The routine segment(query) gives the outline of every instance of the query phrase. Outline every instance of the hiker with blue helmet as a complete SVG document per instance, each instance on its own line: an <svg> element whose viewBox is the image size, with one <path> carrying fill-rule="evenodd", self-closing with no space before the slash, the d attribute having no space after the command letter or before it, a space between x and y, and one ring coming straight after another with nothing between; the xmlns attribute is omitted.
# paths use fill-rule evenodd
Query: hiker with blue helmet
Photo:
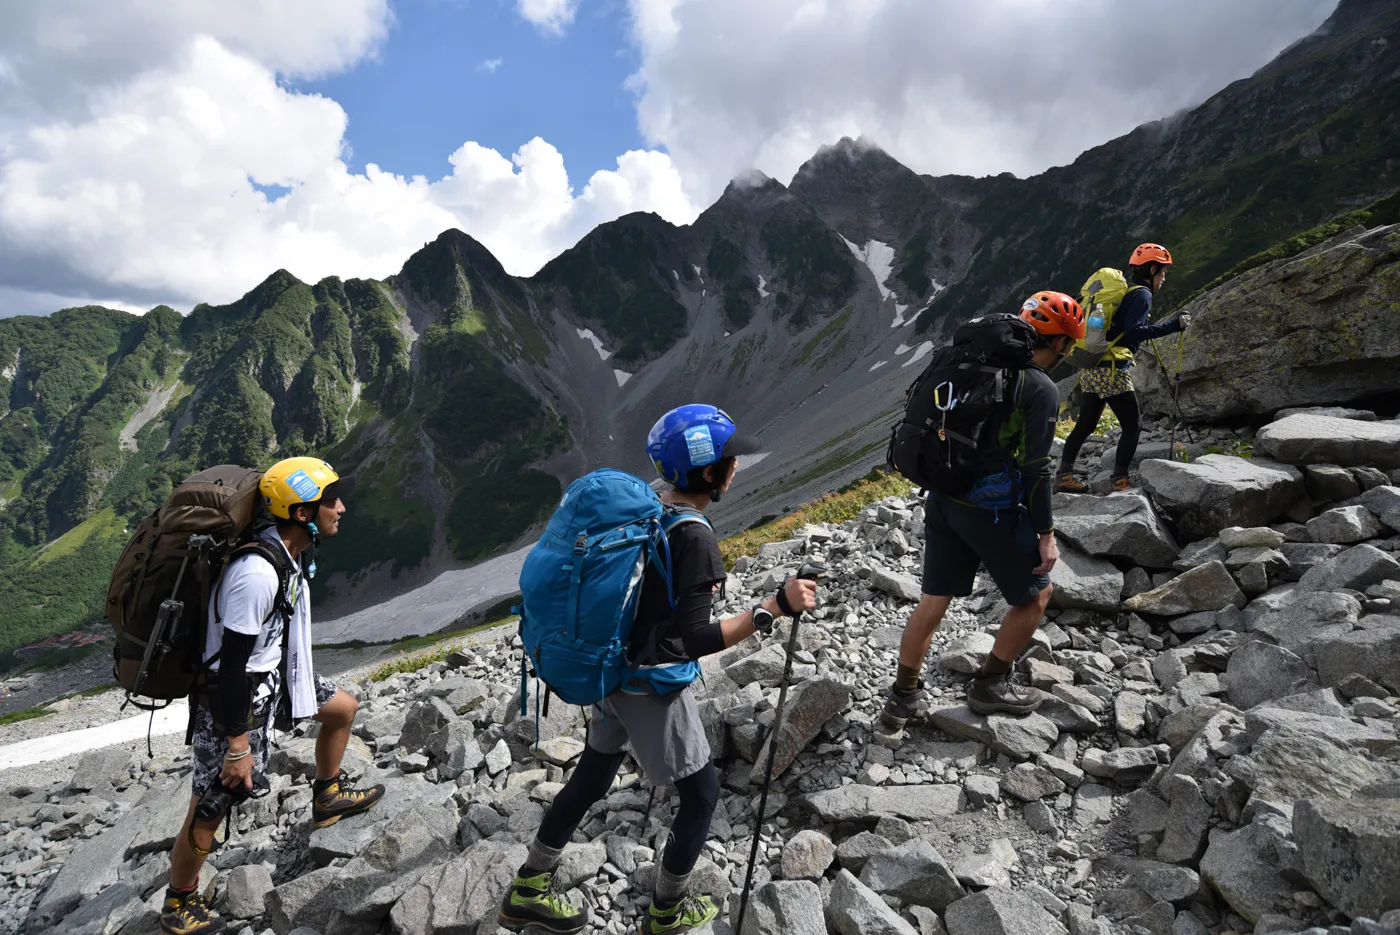
<svg viewBox="0 0 1400 935"><path fill-rule="evenodd" d="M592 706L585 749L571 777L555 797L499 910L499 924L515 932L535 925L557 933L577 933L588 927L588 910L574 907L556 887L554 874L565 848L590 808L607 794L624 759L627 744L653 786L675 785L680 802L654 877L652 900L639 926L642 935L685 932L714 920L719 911L709 897L688 891L689 876L701 853L719 797L720 782L694 696L687 686L665 694L639 689L630 680ZM796 614L816 607L816 583L791 577L773 596L740 615L717 621L711 619L712 597L727 577L713 528L700 515L672 525L666 537L670 556L671 588L654 562L647 564L628 645L629 664L635 668L691 662L735 645L757 631L770 632L776 616ZM660 495L667 510L699 514L729 490L739 455L758 452L759 438L739 434L730 416L713 406L693 403L667 412L652 426L645 450L660 476L671 486Z"/></svg>

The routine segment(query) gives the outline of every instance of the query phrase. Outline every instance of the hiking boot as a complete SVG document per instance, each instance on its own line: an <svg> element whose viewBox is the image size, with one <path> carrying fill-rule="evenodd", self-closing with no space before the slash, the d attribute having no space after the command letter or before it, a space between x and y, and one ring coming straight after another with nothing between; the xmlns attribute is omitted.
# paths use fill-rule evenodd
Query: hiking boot
<svg viewBox="0 0 1400 935"><path fill-rule="evenodd" d="M384 785L377 785L365 790L357 790L348 782L346 773L342 770L337 777L326 780L317 780L312 784L314 793L312 815L314 828L327 828L342 818L365 812L383 797Z"/></svg>
<svg viewBox="0 0 1400 935"><path fill-rule="evenodd" d="M669 907L660 907L653 899L639 928L640 935L667 935L689 931L714 920L718 915L718 909L708 896L687 895Z"/></svg>
<svg viewBox="0 0 1400 935"><path fill-rule="evenodd" d="M900 730L911 721L919 723L923 720L924 714L923 707L927 696L921 679L917 688L912 692L905 694L892 687L881 713L881 723L891 734Z"/></svg>
<svg viewBox="0 0 1400 935"><path fill-rule="evenodd" d="M1040 692L1017 684L1009 672L1004 674L975 678L970 683L967 693L967 704L973 712L985 715L1000 713L1023 716L1034 711L1041 705L1043 698Z"/></svg>
<svg viewBox="0 0 1400 935"><path fill-rule="evenodd" d="M167 935L213 935L227 929L224 920L211 910L204 898L196 889L184 892L168 887L159 920L161 931Z"/></svg>
<svg viewBox="0 0 1400 935"><path fill-rule="evenodd" d="M1056 492L1077 493L1075 494L1086 493L1089 491L1088 485L1076 478L1073 473L1066 472L1061 474L1056 488Z"/></svg>
<svg viewBox="0 0 1400 935"><path fill-rule="evenodd" d="M529 925L557 933L576 933L586 929L589 917L587 909L577 909L562 896L554 874L547 872L526 876L526 869L522 867L504 896L498 915L498 925L513 932L521 932Z"/></svg>
<svg viewBox="0 0 1400 935"><path fill-rule="evenodd" d="M1112 478L1111 487L1112 492L1120 492L1133 489L1133 486L1127 476L1121 476Z"/></svg>

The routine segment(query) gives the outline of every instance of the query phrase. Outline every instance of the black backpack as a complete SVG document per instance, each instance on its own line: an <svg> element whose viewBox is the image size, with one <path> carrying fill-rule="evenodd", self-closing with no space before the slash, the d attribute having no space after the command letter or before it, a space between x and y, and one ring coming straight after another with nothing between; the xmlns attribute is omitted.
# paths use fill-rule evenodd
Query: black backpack
<svg viewBox="0 0 1400 935"><path fill-rule="evenodd" d="M995 440L981 438L988 419L999 405L1019 392L1024 369L1031 364L1037 336L1032 326L1013 313L999 313L970 320L956 330L952 344L937 351L926 369L907 391L904 418L893 427L887 453L887 465L923 489L959 498L966 496L978 480L997 470L1007 470L1013 479L1019 476L1009 453L995 446Z"/></svg>

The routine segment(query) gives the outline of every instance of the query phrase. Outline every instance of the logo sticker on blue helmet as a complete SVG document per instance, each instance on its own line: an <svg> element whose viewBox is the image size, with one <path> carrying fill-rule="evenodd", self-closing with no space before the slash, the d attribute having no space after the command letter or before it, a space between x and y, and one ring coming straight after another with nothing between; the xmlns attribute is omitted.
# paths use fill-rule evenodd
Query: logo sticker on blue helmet
<svg viewBox="0 0 1400 935"><path fill-rule="evenodd" d="M708 425L700 425L685 430L685 439L690 461L692 467L702 467L714 463L717 459L714 445Z"/></svg>
<svg viewBox="0 0 1400 935"><path fill-rule="evenodd" d="M286 483L302 502L313 502L321 496L321 487L303 470L298 470L287 477Z"/></svg>

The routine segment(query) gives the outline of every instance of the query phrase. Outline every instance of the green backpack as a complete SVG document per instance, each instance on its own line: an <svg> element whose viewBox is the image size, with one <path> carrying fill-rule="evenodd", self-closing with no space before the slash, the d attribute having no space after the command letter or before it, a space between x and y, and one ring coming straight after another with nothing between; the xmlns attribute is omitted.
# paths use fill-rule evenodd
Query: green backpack
<svg viewBox="0 0 1400 935"><path fill-rule="evenodd" d="M1080 289L1080 303L1086 315L1086 336L1077 342L1066 362L1077 370L1094 366L1117 345L1118 338L1109 341L1108 335L1112 325L1114 315L1124 299L1131 291L1145 287L1128 283L1120 270L1107 267L1096 270Z"/></svg>

